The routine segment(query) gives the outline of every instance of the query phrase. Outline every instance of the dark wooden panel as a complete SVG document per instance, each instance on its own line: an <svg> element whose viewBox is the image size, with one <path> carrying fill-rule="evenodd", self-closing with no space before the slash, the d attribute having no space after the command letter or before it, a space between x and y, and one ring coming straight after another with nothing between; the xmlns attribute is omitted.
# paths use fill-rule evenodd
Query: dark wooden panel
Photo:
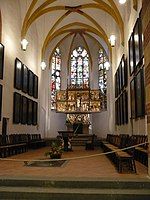
<svg viewBox="0 0 150 200"><path fill-rule="evenodd" d="M27 124L30 125L32 124L32 119L33 115L32 112L33 114L32 100L30 99L28 99L28 110L27 114L28 112L27 117Z"/></svg>
<svg viewBox="0 0 150 200"><path fill-rule="evenodd" d="M4 86L0 85L0 120L1 122L2 109L2 97L3 91L3 87Z"/></svg>
<svg viewBox="0 0 150 200"><path fill-rule="evenodd" d="M145 115L145 99L144 84L144 78L143 69L141 69L138 73L136 77L136 82L135 93L136 99L135 97L136 101L136 117L141 117Z"/></svg>
<svg viewBox="0 0 150 200"><path fill-rule="evenodd" d="M23 96L22 95L22 100L21 113L21 123L23 124L27 124L27 117L28 105L28 101L27 97Z"/></svg>
<svg viewBox="0 0 150 200"><path fill-rule="evenodd" d="M3 75L4 63L4 45L0 43L0 79L3 79Z"/></svg>
<svg viewBox="0 0 150 200"><path fill-rule="evenodd" d="M38 103L34 101L33 102L33 116L32 120L33 118L32 123L33 125L37 125L37 121L38 109Z"/></svg>
<svg viewBox="0 0 150 200"><path fill-rule="evenodd" d="M33 89L33 96L34 98L38 98L38 78L35 74L34 76Z"/></svg>
<svg viewBox="0 0 150 200"><path fill-rule="evenodd" d="M17 124L20 123L21 119L21 94L20 94L16 92L14 92L14 99L13 114L13 123Z"/></svg>
<svg viewBox="0 0 150 200"><path fill-rule="evenodd" d="M31 96L33 96L33 83L34 79L33 81L34 76L33 72L30 70L28 70L28 94Z"/></svg>
<svg viewBox="0 0 150 200"><path fill-rule="evenodd" d="M133 81L130 82L130 93L131 107L131 118L135 118L135 112L136 114L135 105L135 78L131 80Z"/></svg>
<svg viewBox="0 0 150 200"><path fill-rule="evenodd" d="M26 93L28 92L28 70L27 66L23 64L22 69L22 90L25 94Z"/></svg>
<svg viewBox="0 0 150 200"><path fill-rule="evenodd" d="M22 88L22 63L17 57L15 60L15 65L14 80L14 87L19 90L23 89Z"/></svg>
<svg viewBox="0 0 150 200"><path fill-rule="evenodd" d="M135 62L134 47L134 34L132 33L128 43L129 53L129 66L130 74L131 76L134 71Z"/></svg>

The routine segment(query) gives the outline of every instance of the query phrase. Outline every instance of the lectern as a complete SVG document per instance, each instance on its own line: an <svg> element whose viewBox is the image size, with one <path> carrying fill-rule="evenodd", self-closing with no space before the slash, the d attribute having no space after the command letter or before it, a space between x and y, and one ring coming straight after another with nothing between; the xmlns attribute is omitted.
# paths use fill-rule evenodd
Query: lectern
<svg viewBox="0 0 150 200"><path fill-rule="evenodd" d="M62 136L64 143L64 151L68 151L68 145L69 137L71 137L73 135L74 131L69 130L71 131L65 130L61 130L63 131L58 131L59 135Z"/></svg>

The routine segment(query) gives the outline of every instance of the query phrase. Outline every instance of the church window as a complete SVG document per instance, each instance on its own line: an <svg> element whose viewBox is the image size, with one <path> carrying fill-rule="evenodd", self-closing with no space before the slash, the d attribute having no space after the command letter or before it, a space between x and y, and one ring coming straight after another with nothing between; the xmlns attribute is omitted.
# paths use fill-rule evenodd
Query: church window
<svg viewBox="0 0 150 200"><path fill-rule="evenodd" d="M55 110L56 108L56 92L60 90L61 88L61 79L60 75L61 71L61 56L60 49L57 47L54 53L52 58L51 69L51 110Z"/></svg>
<svg viewBox="0 0 150 200"><path fill-rule="evenodd" d="M108 60L105 53L103 49L99 49L98 64L99 75L99 79L98 84L99 82L99 88L102 93L102 94L106 95L107 89L107 75L106 70L107 72L106 63L108 63Z"/></svg>
<svg viewBox="0 0 150 200"><path fill-rule="evenodd" d="M73 50L73 51L71 55L71 75L70 79L71 83L71 86L80 87L78 88L87 87L85 88L89 87L89 56L87 52L83 47L80 46Z"/></svg>

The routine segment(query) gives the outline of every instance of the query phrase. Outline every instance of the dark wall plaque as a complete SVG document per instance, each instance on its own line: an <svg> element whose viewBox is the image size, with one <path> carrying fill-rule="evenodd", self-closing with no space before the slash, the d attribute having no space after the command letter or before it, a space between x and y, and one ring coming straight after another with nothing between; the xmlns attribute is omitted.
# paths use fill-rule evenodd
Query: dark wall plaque
<svg viewBox="0 0 150 200"><path fill-rule="evenodd" d="M33 96L34 98L38 98L38 78L35 74L34 76L34 80L33 87Z"/></svg>
<svg viewBox="0 0 150 200"><path fill-rule="evenodd" d="M131 118L135 118L136 111L135 108L135 77L130 83L130 93L131 107Z"/></svg>
<svg viewBox="0 0 150 200"><path fill-rule="evenodd" d="M28 101L27 97L23 96L22 95L22 100L21 113L21 123L23 124L27 124L27 113L28 109L27 111L28 105Z"/></svg>
<svg viewBox="0 0 150 200"><path fill-rule="evenodd" d="M2 97L3 87L4 86L0 85L0 120L1 122L2 109Z"/></svg>
<svg viewBox="0 0 150 200"><path fill-rule="evenodd" d="M140 45L139 30L139 18L136 22L136 23L134 27L133 33L134 43L135 58L135 66L136 68L140 60Z"/></svg>
<svg viewBox="0 0 150 200"><path fill-rule="evenodd" d="M28 105L27 118L27 124L30 125L32 124L32 108L33 110L32 104L32 100L30 99L28 99Z"/></svg>
<svg viewBox="0 0 150 200"><path fill-rule="evenodd" d="M0 79L3 79L3 75L4 63L4 45L0 43Z"/></svg>
<svg viewBox="0 0 150 200"><path fill-rule="evenodd" d="M33 118L32 123L33 125L37 125L37 118L38 110L38 106L37 102L33 101Z"/></svg>
<svg viewBox="0 0 150 200"><path fill-rule="evenodd" d="M128 95L127 91L124 91L123 94L123 107L124 113L123 111L124 119L124 124L127 124L128 122Z"/></svg>
<svg viewBox="0 0 150 200"><path fill-rule="evenodd" d="M22 91L25 93L29 92L28 91L28 70L27 66L23 64L22 67Z"/></svg>
<svg viewBox="0 0 150 200"><path fill-rule="evenodd" d="M16 92L14 92L14 99L13 114L13 123L17 123L16 124L20 123L21 119L21 94L20 94Z"/></svg>
<svg viewBox="0 0 150 200"><path fill-rule="evenodd" d="M134 70L135 62L134 47L134 34L132 33L128 43L129 49L129 66L130 74L131 76Z"/></svg>
<svg viewBox="0 0 150 200"><path fill-rule="evenodd" d="M135 97L136 101L136 117L140 117L144 116L145 112L145 99L144 84L144 78L143 69L141 69L138 73L136 77L136 82L135 93L136 99Z"/></svg>
<svg viewBox="0 0 150 200"><path fill-rule="evenodd" d="M22 88L22 63L17 57L15 60L15 66L14 81L14 87L19 90L23 89Z"/></svg>
<svg viewBox="0 0 150 200"><path fill-rule="evenodd" d="M31 96L33 96L33 83L34 79L33 81L34 76L33 72L30 70L28 70L28 94Z"/></svg>

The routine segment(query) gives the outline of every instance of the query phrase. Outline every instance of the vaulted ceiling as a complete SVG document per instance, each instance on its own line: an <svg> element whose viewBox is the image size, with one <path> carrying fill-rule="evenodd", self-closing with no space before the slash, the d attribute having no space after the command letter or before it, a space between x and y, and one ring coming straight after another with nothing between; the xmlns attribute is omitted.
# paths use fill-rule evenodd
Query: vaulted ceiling
<svg viewBox="0 0 150 200"><path fill-rule="evenodd" d="M25 1L19 0L22 6L26 7L26 13L24 16L22 28L21 33L21 38L28 38L28 33L33 24L36 24L38 36L40 42L41 52L41 59L44 59L46 51L52 42L54 48L59 45L70 37L74 38L77 34L81 35L86 44L86 39L84 38L90 37L94 41L96 41L106 49L107 46L111 55L111 47L109 42L109 38L111 34L115 34L121 46L124 42L124 17L125 19L124 5L119 4L118 0L31 0ZM137 0L133 0L133 5L136 9L137 4Z"/></svg>

